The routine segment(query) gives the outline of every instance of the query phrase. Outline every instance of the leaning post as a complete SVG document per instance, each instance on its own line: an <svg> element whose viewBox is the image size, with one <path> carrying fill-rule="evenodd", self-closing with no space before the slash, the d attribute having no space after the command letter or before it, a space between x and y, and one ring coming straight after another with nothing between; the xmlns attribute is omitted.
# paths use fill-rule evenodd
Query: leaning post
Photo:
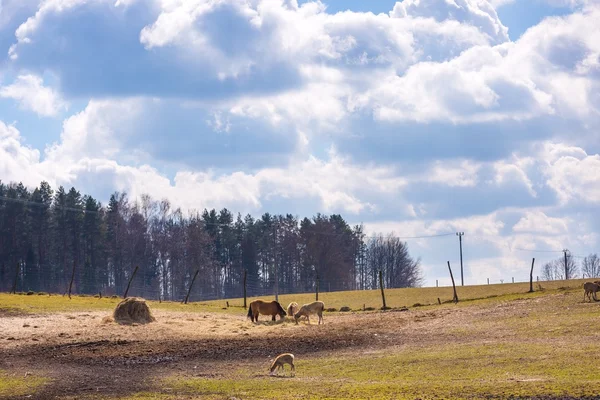
<svg viewBox="0 0 600 400"><path fill-rule="evenodd" d="M454 294L453 301L454 303L458 303L458 297L457 295L455 283L450 265L450 263L449 261L447 262L450 274L453 287Z"/></svg>
<svg viewBox="0 0 600 400"><path fill-rule="evenodd" d="M139 266L136 266L133 272L131 277L130 278L125 292L123 296L123 298L126 298L129 290L130 288L131 283L135 275L138 270Z"/></svg>
<svg viewBox="0 0 600 400"><path fill-rule="evenodd" d="M533 258L532 261L530 273L530 286L529 293L533 293L534 292L533 285L533 270L534 266L535 258Z"/></svg>
<svg viewBox="0 0 600 400"><path fill-rule="evenodd" d="M188 302L189 297L191 292L192 287L197 276L199 272L199 270L196 270L196 271L191 282L185 299L184 304L187 304Z"/></svg>
<svg viewBox="0 0 600 400"><path fill-rule="evenodd" d="M381 309L385 310L387 309L384 290L383 283L382 272L383 271L379 270L379 280L382 298L383 308Z"/></svg>

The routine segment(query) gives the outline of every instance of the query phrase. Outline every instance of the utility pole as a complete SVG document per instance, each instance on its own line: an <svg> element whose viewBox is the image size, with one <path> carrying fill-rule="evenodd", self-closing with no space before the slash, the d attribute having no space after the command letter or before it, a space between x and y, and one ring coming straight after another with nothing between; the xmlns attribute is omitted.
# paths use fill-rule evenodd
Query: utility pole
<svg viewBox="0 0 600 400"><path fill-rule="evenodd" d="M461 274L461 286L464 286L463 264L462 249L462 237L464 234L464 232L457 232L456 234L459 238L460 254Z"/></svg>
<svg viewBox="0 0 600 400"><path fill-rule="evenodd" d="M566 249L563 249L564 256L565 272L565 280L567 280L569 279L568 272L568 267L567 252L570 250Z"/></svg>

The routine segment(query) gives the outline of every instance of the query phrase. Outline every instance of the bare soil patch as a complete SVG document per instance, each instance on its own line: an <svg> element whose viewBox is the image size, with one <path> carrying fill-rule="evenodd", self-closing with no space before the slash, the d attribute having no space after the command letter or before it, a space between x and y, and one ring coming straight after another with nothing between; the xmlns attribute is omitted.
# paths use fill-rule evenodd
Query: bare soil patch
<svg viewBox="0 0 600 400"><path fill-rule="evenodd" d="M12 308L1 308L0 306L0 318L27 315L26 313L18 309Z"/></svg>

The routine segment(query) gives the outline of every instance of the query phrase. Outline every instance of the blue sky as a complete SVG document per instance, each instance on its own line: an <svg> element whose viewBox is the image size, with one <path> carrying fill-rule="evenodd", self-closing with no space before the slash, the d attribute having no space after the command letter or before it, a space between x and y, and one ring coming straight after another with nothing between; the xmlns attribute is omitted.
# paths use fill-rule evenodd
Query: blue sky
<svg viewBox="0 0 600 400"><path fill-rule="evenodd" d="M133 200L144 193L169 200L184 210L221 207L245 214L292 213L300 217L339 212L352 224L363 223L369 233L391 233L406 238L412 255L421 258L427 285L448 284L446 260L459 267L458 239L455 235L416 239L411 237L464 232L465 281L469 284L527 279L531 256L539 263L560 256L559 249L568 248L577 256L599 251L600 147L600 3L596 0L410 0L399 1L189 0L178 2L158 0L71 0L1 0L0 11L0 180L21 181L34 188L42 179L54 185L74 186L105 201L113 191L127 191Z"/></svg>

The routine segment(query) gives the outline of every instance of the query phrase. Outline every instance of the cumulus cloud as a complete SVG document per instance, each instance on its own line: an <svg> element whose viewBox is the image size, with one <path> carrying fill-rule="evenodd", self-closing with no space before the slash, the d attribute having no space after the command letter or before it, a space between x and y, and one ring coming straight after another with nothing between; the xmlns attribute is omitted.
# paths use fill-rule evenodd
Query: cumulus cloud
<svg viewBox="0 0 600 400"><path fill-rule="evenodd" d="M446 162L435 162L431 169L427 171L423 177L426 181L454 187L472 187L476 185L478 177L477 174L480 168L480 165L473 163L468 160L463 160L458 163Z"/></svg>
<svg viewBox="0 0 600 400"><path fill-rule="evenodd" d="M555 190L558 195L561 202L566 205L571 199L582 203L600 205L600 154L588 155L584 149L577 147L554 143L546 143L540 155L545 163L543 167L547 182L550 187Z"/></svg>
<svg viewBox="0 0 600 400"><path fill-rule="evenodd" d="M18 101L22 108L53 117L65 109L66 102L88 104L64 119L60 139L41 152L26 145L29 132L20 132L12 125L0 124L0 175L3 179L71 185L102 199L115 190L169 199L184 209L227 207L235 211L258 213L279 202L302 216L322 212L343 212L353 223L366 222L370 232L391 232L405 236L465 231L465 258L480 259L479 270L470 270L473 277L500 276L518 263L515 247L535 249L590 246L599 227L577 225L599 203L597 129L600 119L600 50L599 9L590 1L569 16L546 19L512 43L495 10L503 0L403 0L387 14L344 12L330 14L323 3L274 0L154 0L147 2L136 0L43 0L31 16L20 21L5 64L19 78L0 90L0 95ZM416 254L426 254L429 271L457 260L455 235L436 242L425 239L413 241ZM46 87L40 76L55 76L57 89ZM575 218L573 204L588 208Z"/></svg>
<svg viewBox="0 0 600 400"><path fill-rule="evenodd" d="M13 99L19 102L20 106L25 109L31 110L42 116L55 116L61 111L67 109L67 105L57 93L50 88L44 86L42 78L34 75L19 75L13 84L4 86L0 86L0 97Z"/></svg>
<svg viewBox="0 0 600 400"><path fill-rule="evenodd" d="M156 198L169 198L177 205L185 209L226 206L245 212L256 211L264 200L273 197L286 199L295 198L301 199L312 198L318 201L323 211L355 214L374 206L360 199L359 194L365 191L376 193L398 193L405 183L404 179L396 176L393 169L372 165L354 165L331 150L327 159L321 159L311 156L281 168L266 168L253 173L238 171L230 173L220 173L210 169L202 171L179 170L172 181L156 169L146 164L136 166L119 163L109 158L111 153L94 151L98 138L110 136L110 128L103 125L93 113L102 108L102 104L91 104L86 110L66 121L61 141L46 150L46 157L41 162L39 151L25 146L18 130L14 126L0 125L0 149L3 161L0 165L0 176L6 177L7 181L22 181L33 186L44 180L61 185L75 185L82 191L92 193L96 196L106 196L114 190L128 191L134 198L146 193ZM95 128L93 138L87 137L91 125Z"/></svg>
<svg viewBox="0 0 600 400"><path fill-rule="evenodd" d="M406 0L396 3L391 15L395 17L405 17L409 16L413 17L432 18L438 21L457 20L463 23L477 27L491 39L495 43L501 43L509 40L508 35L508 29L501 22L494 8L488 1L472 0L450 0L446 1L430 0Z"/></svg>
<svg viewBox="0 0 600 400"><path fill-rule="evenodd" d="M25 145L19 131L14 126L6 124L0 120L0 174L3 182L20 181L27 185L36 185L41 181L44 176L38 167L40 159L40 155L39 151L30 147Z"/></svg>
<svg viewBox="0 0 600 400"><path fill-rule="evenodd" d="M524 185L527 189L530 195L537 198L537 193L533 187L533 183L527 174L527 170L534 164L534 160L530 157L520 158L514 155L508 160L502 160L495 162L493 166L495 171L494 178L494 182L498 185L502 185L511 182L515 182Z"/></svg>
<svg viewBox="0 0 600 400"><path fill-rule="evenodd" d="M529 211L511 228L516 232L529 232L549 234L554 235L567 233L568 229L568 220L560 218L549 217L542 211Z"/></svg>

